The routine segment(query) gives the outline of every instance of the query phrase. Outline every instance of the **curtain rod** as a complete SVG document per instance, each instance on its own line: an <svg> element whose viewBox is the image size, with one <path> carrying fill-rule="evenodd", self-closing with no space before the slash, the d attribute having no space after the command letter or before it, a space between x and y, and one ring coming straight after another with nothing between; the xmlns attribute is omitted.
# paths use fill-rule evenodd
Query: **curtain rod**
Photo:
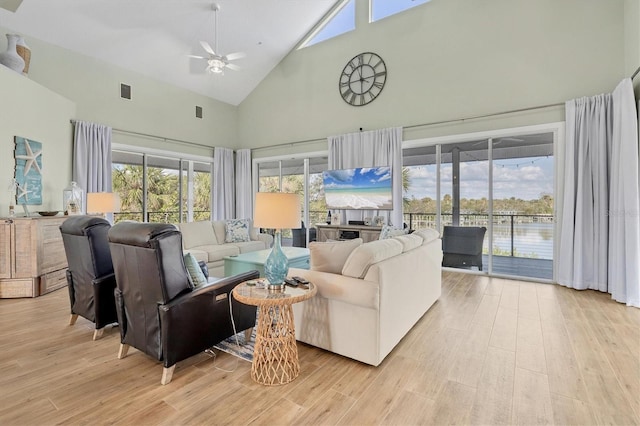
<svg viewBox="0 0 640 426"><path fill-rule="evenodd" d="M124 134L139 136L157 139L167 142L175 142L179 144L195 146L206 148L213 150L214 147L207 145L202 144L188 141L165 137L160 136L151 134L120 129L112 127L112 131ZM71 124L75 124L77 120L70 120Z"/></svg>

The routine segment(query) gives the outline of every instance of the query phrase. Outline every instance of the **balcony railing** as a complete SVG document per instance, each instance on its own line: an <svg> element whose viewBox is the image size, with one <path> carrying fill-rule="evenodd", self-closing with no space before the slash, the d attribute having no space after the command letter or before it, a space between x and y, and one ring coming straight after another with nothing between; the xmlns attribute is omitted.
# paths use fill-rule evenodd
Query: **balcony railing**
<svg viewBox="0 0 640 426"><path fill-rule="evenodd" d="M547 259L553 259L553 232L554 220L553 215L543 214L526 215L522 214L493 214L493 255L524 258ZM152 222L175 223L179 222L179 211L149 211L144 217L143 212L133 211L114 213L115 223L124 220L132 220ZM437 215L433 213L403 213L404 220L410 229L430 228L437 229ZM487 214L460 214L460 226L484 226L488 228L489 218ZM319 223L326 223L327 211L309 211L310 226ZM211 216L211 211L194 211L194 220L209 220ZM441 227L452 224L452 214L444 212L441 216ZM488 236L485 235L483 253L489 253ZM289 237L288 229L283 236ZM182 220L186 220L186 212Z"/></svg>

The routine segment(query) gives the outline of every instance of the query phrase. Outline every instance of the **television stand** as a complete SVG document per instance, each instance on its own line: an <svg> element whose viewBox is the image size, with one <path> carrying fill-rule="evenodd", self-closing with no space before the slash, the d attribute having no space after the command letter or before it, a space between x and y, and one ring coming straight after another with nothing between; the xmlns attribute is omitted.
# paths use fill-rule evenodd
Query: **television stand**
<svg viewBox="0 0 640 426"><path fill-rule="evenodd" d="M317 241L321 242L325 242L329 240L343 240L357 238L362 238L364 243L372 241L378 240L381 231L381 227L361 225L336 225L316 224L317 232Z"/></svg>

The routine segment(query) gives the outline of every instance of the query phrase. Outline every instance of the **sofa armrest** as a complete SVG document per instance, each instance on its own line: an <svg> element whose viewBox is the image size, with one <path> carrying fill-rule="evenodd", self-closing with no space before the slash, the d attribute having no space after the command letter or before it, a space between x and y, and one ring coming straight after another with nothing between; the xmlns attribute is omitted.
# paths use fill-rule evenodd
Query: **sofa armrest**
<svg viewBox="0 0 640 426"><path fill-rule="evenodd" d="M251 239L255 241L261 241L265 244L265 248L271 248L274 239L272 235L264 233L255 233L255 235L250 236L252 237Z"/></svg>

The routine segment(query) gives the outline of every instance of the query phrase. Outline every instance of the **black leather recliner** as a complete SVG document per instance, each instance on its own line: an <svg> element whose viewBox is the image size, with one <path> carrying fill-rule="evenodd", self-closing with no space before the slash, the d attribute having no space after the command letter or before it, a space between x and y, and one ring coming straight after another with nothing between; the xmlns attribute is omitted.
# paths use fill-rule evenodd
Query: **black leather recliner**
<svg viewBox="0 0 640 426"><path fill-rule="evenodd" d="M116 286L107 234L111 226L107 220L93 216L72 216L63 222L60 228L68 264L68 269L66 273L70 301L71 313L70 325L74 325L79 315L95 323L93 341L101 337L105 326L117 322L114 298L114 290Z"/></svg>
<svg viewBox="0 0 640 426"><path fill-rule="evenodd" d="M448 267L469 268L474 266L478 267L479 271L483 270L482 250L484 237L486 231L486 227L473 227L445 226L442 237L443 251L443 259L442 266Z"/></svg>
<svg viewBox="0 0 640 426"><path fill-rule="evenodd" d="M176 363L199 353L234 334L230 313L229 298L234 287L245 280L258 278L258 271L253 271L222 279L194 289L188 277L183 257L181 233L173 225L157 223L137 223L123 222L113 226L108 234L117 283L115 292L116 308L120 325L121 339L119 358L124 358L130 345L162 362L164 366L161 384L170 383ZM237 332L251 328L255 325L256 307L242 304L232 299L233 316Z"/></svg>

